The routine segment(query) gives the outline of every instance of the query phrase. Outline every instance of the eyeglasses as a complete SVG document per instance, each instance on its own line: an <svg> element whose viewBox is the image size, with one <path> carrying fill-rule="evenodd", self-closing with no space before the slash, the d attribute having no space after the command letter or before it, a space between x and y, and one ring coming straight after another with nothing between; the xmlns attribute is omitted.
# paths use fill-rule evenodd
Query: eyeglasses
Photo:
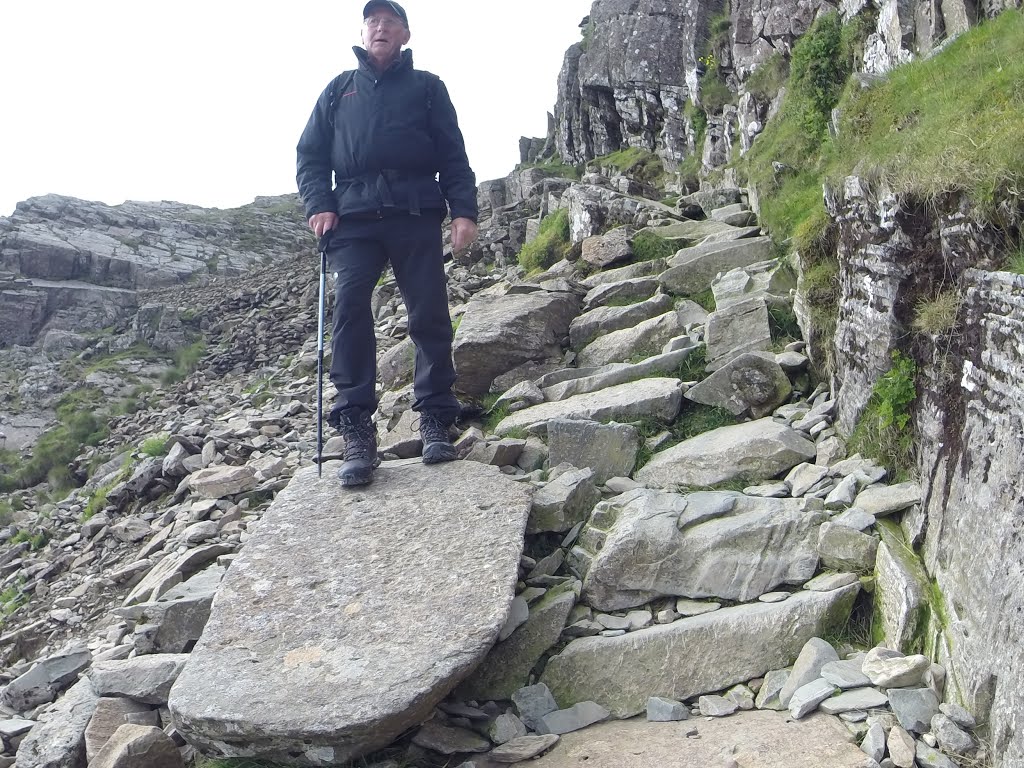
<svg viewBox="0 0 1024 768"><path fill-rule="evenodd" d="M405 25L400 19L389 16L383 17L372 17L364 18L363 25L369 28L392 29Z"/></svg>

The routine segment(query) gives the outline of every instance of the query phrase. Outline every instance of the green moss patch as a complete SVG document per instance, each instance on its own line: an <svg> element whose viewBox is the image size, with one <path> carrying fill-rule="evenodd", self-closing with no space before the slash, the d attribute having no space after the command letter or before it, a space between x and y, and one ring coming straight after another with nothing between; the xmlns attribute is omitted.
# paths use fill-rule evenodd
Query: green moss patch
<svg viewBox="0 0 1024 768"><path fill-rule="evenodd" d="M518 256L518 262L528 273L540 271L549 268L565 256L571 246L568 210L563 208L542 220L537 237L523 246Z"/></svg>
<svg viewBox="0 0 1024 768"><path fill-rule="evenodd" d="M760 195L762 220L777 240L787 240L807 218L822 216L822 187L825 182L837 183L855 170L881 178L896 192L928 201L952 190L963 190L983 216L1000 223L1024 202L1024 142L1020 142L1019 126L1024 124L1024 57L1019 56L1020 40L1024 38L1024 13L1013 8L962 35L939 54L898 67L878 83L866 86L850 75L871 18L859 17L843 27L834 13L821 17L794 47L787 92L779 112L739 164ZM826 127L833 107L839 111L838 134L832 138Z"/></svg>

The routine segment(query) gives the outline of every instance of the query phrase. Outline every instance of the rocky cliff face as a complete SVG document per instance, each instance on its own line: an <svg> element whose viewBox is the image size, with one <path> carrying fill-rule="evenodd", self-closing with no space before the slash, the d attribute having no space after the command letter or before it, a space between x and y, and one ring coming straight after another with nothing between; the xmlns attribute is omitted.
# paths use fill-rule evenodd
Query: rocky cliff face
<svg viewBox="0 0 1024 768"><path fill-rule="evenodd" d="M963 336L959 346L965 357L959 366L938 348L926 367L925 399L917 415L920 468L929 485L923 508L925 530L922 545L925 564L937 586L942 603L934 621L940 655L950 660L958 695L975 712L988 714L993 750L1007 767L1024 762L1024 743L1016 714L1024 708L1024 650L1019 640L1024 624L1024 543L1023 492L1020 481L1024 451L1020 403L1024 385L1024 353L1019 332L1024 315L1024 282L1020 276L969 269L964 275Z"/></svg>
<svg viewBox="0 0 1024 768"><path fill-rule="evenodd" d="M128 202L115 207L50 194L20 203L11 218L0 218L0 348L31 344L48 331L86 332L109 326L139 305L138 292L210 276L240 275L262 261L293 254L308 246L296 195L261 199L248 206L230 210L209 210L172 202L150 203Z"/></svg>
<svg viewBox="0 0 1024 768"><path fill-rule="evenodd" d="M656 152L670 174L689 155L701 155L705 169L719 168L730 161L734 139L744 152L764 125L772 106L761 96L747 92L746 81L776 53L788 56L797 40L820 14L838 10L844 20L859 15L870 25L860 67L865 73L882 74L916 56L925 56L982 19L1019 5L1019 0L988 0L980 5L966 0L936 3L929 0L847 0L837 3L820 0L784 0L780 2L697 0L595 0L582 41L568 49L559 77L552 138L560 158L575 165L630 146ZM734 97L731 103L707 108L706 129L699 129L684 108L688 103L703 104L701 92L711 56Z"/></svg>
<svg viewBox="0 0 1024 768"><path fill-rule="evenodd" d="M1024 387L1024 350L1020 342L1024 281L1020 276L991 271L1007 250L1006 234L971 217L962 199L952 195L934 206L923 206L856 177L849 177L841 189L828 191L828 208L840 227L839 256L842 294L835 343L837 401L840 420L848 430L856 424L879 377L891 367L890 353L897 349L912 355L918 364L917 401L912 420L924 493L921 512L903 519L902 544L917 551L926 570L915 586L917 606L925 609L926 625L917 640L950 667L953 696L990 723L992 747L1007 766L1024 759L1024 741L1016 727L1015 715L1024 705L1020 638L1023 582L1019 565L1024 559L1020 512L1024 498L1019 482L1024 435L1019 424L1020 400ZM926 332L914 326L921 304L953 290L958 302L948 328Z"/></svg>
<svg viewBox="0 0 1024 768"><path fill-rule="evenodd" d="M559 78L555 122L556 145L561 158L576 164L630 146L657 152L670 168L695 151L695 130L683 113L683 107L697 92L697 60L709 17L721 11L722 2L663 3L650 0L603 0L594 3L583 42L569 49Z"/></svg>

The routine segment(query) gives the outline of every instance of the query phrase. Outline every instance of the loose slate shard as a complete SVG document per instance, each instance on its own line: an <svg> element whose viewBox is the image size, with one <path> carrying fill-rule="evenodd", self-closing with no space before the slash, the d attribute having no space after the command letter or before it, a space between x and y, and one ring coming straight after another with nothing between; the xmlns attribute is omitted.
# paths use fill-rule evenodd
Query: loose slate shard
<svg viewBox="0 0 1024 768"><path fill-rule="evenodd" d="M528 488L503 476L496 468L472 462L379 468L371 485L355 490L341 489L333 478L339 462L328 462L319 482L314 468L302 469L279 495L226 574L203 635L172 690L169 706L181 735L200 750L229 757L254 757L311 765L336 765L380 748L427 718L436 704L480 663L496 639L512 600L530 502Z"/></svg>

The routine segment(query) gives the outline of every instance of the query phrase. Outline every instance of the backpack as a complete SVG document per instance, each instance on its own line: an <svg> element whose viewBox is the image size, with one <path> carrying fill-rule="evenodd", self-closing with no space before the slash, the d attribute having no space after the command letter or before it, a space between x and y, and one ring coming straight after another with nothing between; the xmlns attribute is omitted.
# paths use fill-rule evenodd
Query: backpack
<svg viewBox="0 0 1024 768"><path fill-rule="evenodd" d="M341 95L347 92L353 81L357 70L347 70L333 80L330 85L330 96L328 108L328 124L333 131L335 125L336 104ZM439 77L432 73L421 70L413 70L416 76L419 77L424 87L428 117L431 113L434 94Z"/></svg>

